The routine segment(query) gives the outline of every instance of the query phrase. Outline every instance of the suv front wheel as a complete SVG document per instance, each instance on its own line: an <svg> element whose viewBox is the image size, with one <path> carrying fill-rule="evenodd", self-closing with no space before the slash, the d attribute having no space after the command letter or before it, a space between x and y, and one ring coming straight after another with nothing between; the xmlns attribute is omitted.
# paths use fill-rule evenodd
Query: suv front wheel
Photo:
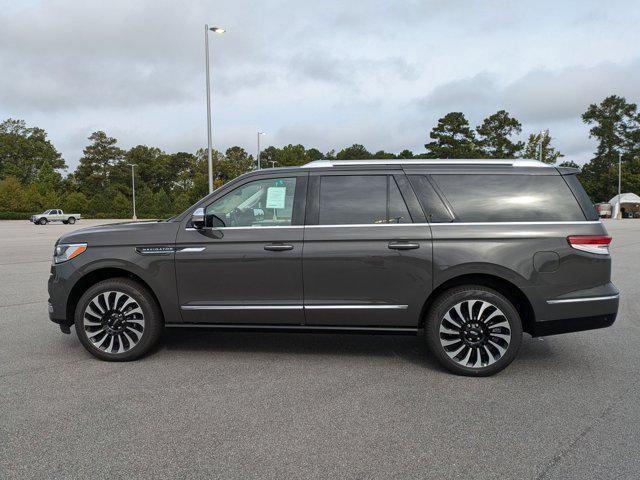
<svg viewBox="0 0 640 480"><path fill-rule="evenodd" d="M75 313L76 332L83 345L91 354L100 359L110 361L126 361L136 359L148 352L161 336L164 324L162 314L153 296L141 284L126 278L115 278L102 281L89 288L79 300Z"/></svg>
<svg viewBox="0 0 640 480"><path fill-rule="evenodd" d="M522 333L522 325L518 312L507 298L495 290L479 285L469 285L450 289L439 296L428 311L425 324L427 341L430 349L444 367L455 373L470 376L487 376L501 371L514 359L521 345Z"/></svg>

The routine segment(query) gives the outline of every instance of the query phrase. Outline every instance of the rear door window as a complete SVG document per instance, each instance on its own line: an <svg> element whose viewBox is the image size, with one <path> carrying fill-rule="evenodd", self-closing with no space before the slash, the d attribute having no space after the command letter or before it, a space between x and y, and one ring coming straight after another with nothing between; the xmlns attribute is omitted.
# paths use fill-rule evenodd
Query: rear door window
<svg viewBox="0 0 640 480"><path fill-rule="evenodd" d="M407 223L412 221L405 202L393 177L386 175L343 175L338 176L325 176L321 178L320 185L319 212L319 225L325 225Z"/></svg>
<svg viewBox="0 0 640 480"><path fill-rule="evenodd" d="M576 199L561 175L460 174L462 175L438 174L432 177L449 202L459 222L513 222L568 221L585 221L585 216Z"/></svg>

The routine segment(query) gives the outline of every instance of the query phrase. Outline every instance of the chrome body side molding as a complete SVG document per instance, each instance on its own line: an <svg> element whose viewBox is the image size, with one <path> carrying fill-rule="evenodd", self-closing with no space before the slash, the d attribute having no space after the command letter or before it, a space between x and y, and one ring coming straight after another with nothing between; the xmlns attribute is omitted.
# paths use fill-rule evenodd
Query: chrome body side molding
<svg viewBox="0 0 640 480"><path fill-rule="evenodd" d="M572 303L591 302L611 300L619 298L619 293L615 295L603 296L592 297L572 298L563 299L547 300L546 304L555 304Z"/></svg>
<svg viewBox="0 0 640 480"><path fill-rule="evenodd" d="M181 310L299 310L303 309L310 310L330 310L361 309L365 310L374 309L407 309L409 305L375 304L352 304L348 305L185 305L181 306Z"/></svg>

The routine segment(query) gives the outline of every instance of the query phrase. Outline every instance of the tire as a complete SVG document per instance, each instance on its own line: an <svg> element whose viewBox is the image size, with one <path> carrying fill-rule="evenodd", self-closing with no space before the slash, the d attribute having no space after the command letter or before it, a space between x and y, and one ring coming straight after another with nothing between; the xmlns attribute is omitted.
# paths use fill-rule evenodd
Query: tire
<svg viewBox="0 0 640 480"><path fill-rule="evenodd" d="M490 376L502 370L511 363L516 356L522 342L522 324L519 314L513 305L505 296L490 288L479 285L467 285L447 290L436 299L429 310L425 322L426 337L429 348L443 366L453 373L469 376Z"/></svg>
<svg viewBox="0 0 640 480"><path fill-rule="evenodd" d="M41 225L45 225L49 222L48 221L47 219L43 217L38 220L38 224Z"/></svg>
<svg viewBox="0 0 640 480"><path fill-rule="evenodd" d="M140 284L127 278L114 278L102 281L90 287L80 298L75 311L75 326L78 337L85 348L98 359L109 361L128 361L138 359L146 353L158 342L164 327L164 320L160 309L150 292Z"/></svg>
<svg viewBox="0 0 640 480"><path fill-rule="evenodd" d="M66 223L71 224L75 224L76 220L74 217L69 217Z"/></svg>

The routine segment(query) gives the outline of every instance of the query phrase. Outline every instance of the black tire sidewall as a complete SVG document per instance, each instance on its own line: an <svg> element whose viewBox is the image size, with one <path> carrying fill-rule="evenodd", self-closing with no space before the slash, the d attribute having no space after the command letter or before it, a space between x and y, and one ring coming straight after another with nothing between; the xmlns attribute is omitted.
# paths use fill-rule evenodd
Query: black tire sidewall
<svg viewBox="0 0 640 480"><path fill-rule="evenodd" d="M451 289L441 294L428 311L425 326L425 330L428 346L441 364L450 371L457 374L469 376L485 376L492 375L502 370L512 362L517 355L522 339L522 324L519 314L511 302L501 294L494 290L487 287L475 285L470 285ZM449 358L440 342L439 335L440 322L448 310L458 303L470 299L485 300L497 306L505 315L511 330L511 338L508 349L502 357L492 365L481 368L474 368L462 366Z"/></svg>
<svg viewBox="0 0 640 480"><path fill-rule="evenodd" d="M74 217L70 217L67 221L67 223L71 224L75 224L75 220L76 221Z"/></svg>
<svg viewBox="0 0 640 480"><path fill-rule="evenodd" d="M48 221L46 220L48 219L42 218L37 222L41 225L46 225Z"/></svg>
<svg viewBox="0 0 640 480"><path fill-rule="evenodd" d="M115 278L102 281L92 286L82 295L76 307L74 318L77 336L83 345L91 354L100 359L110 361L130 361L141 357L151 349L161 336L164 325L162 314L154 298L146 288L134 281L124 278ZM92 344L86 335L83 324L83 315L88 304L98 293L115 290L123 292L132 297L140 306L144 314L145 324L142 338L132 349L119 354L107 353Z"/></svg>

